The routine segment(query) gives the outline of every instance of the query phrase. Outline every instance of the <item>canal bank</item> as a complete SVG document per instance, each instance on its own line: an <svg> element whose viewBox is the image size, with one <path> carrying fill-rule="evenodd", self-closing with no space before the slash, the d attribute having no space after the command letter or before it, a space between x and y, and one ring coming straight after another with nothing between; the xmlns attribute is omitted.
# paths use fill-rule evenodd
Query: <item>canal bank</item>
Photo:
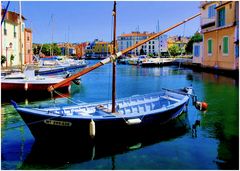
<svg viewBox="0 0 240 171"><path fill-rule="evenodd" d="M23 121L8 102L3 105L2 122L2 169L109 169L171 169L238 169L238 139L239 135L238 128L238 91L239 93L238 81L228 77L206 73L199 73L186 68L172 66L151 68L142 68L138 66L122 65L118 65L117 68L118 75L117 80L117 97L119 98L139 94L149 93L158 91L162 88L178 88L190 85L192 84L195 89L195 93L202 99L208 102L209 108L205 114L195 110L190 104L187 115L189 127L193 125L196 120L200 120L201 124L197 129L197 136L192 135L191 129L173 135L171 130L153 136L136 139L132 142L122 142L118 145L104 147L105 151L98 150L103 146L98 143L94 144L95 150L95 157L92 158L94 147L89 147L84 150L79 147L74 155L66 152L68 148L63 143L57 149L50 146L40 146L35 142L33 137L27 127L21 127L14 129L10 129L11 127L23 124ZM111 81L111 65L107 65L82 77L82 81L80 86L72 85L69 97L76 101L83 101L90 102L107 100L111 100ZM63 105L71 102L63 98L59 98L54 101L49 97L40 101L28 101L32 105ZM44 156L51 156L52 160L44 160ZM91 65L97 61L89 61ZM25 100L19 101L23 105ZM64 155L59 155L62 151Z"/></svg>

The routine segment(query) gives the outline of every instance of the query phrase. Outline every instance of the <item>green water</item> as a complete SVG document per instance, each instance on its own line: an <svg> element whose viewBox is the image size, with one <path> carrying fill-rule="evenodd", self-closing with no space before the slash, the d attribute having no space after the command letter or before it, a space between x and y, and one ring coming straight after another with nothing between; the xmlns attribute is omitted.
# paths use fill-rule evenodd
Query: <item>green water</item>
<svg viewBox="0 0 240 171"><path fill-rule="evenodd" d="M74 146L71 147L62 145L55 147L44 146L37 144L26 126L13 129L7 129L12 127L24 124L22 120L9 103L9 99L13 99L24 105L26 101L26 97L2 97L2 149L1 151L2 161L1 165L2 169L103 169L158 169L156 170L166 169L238 169L239 161L239 105L238 96L239 92L238 81L232 78L206 73L200 73L187 69L175 67L151 68L142 68L137 66L121 65L117 65L117 98L125 97L137 94L142 94L159 91L163 88L180 88L192 84L199 99L206 101L209 106L208 111L204 113L197 111L191 104L189 107L187 117L189 128L198 118L201 122L201 126L197 128L197 135L193 136L191 129L181 132L177 130L162 132L156 129L156 134L152 136L143 137L134 141L134 143L126 141L120 142L113 145L97 144L93 146L82 147ZM111 100L111 66L107 65L82 77L81 86L72 85L69 96L75 101L79 101L92 102L106 100ZM63 105L70 103L67 99L59 98L54 102L49 98L40 98L40 95L34 94L34 98L28 97L28 99L41 99L41 101L34 101L28 100L28 104L39 105L54 105L55 103ZM96 61L90 61L91 64Z"/></svg>

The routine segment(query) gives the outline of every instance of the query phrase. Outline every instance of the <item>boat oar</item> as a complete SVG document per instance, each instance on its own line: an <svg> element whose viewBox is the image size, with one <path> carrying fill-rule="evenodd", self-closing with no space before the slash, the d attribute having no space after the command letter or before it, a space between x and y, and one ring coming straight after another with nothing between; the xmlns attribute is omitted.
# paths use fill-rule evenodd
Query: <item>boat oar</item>
<svg viewBox="0 0 240 171"><path fill-rule="evenodd" d="M138 47L151 40L156 38L165 33L187 22L200 15L202 13L199 13L189 18L164 30L153 35L146 39L141 41L134 45L119 52L97 63L96 64L81 71L60 82L56 84L52 85L48 87L48 91L52 92L54 89L58 88L71 81L74 80L79 77L86 74L91 71L96 69L101 66L115 60L122 55Z"/></svg>

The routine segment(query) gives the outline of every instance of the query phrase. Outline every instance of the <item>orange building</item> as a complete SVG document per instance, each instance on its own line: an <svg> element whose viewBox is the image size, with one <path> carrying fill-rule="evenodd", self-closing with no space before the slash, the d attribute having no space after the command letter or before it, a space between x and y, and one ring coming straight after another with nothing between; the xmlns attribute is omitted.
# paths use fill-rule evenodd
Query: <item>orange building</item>
<svg viewBox="0 0 240 171"><path fill-rule="evenodd" d="M238 12L239 8L239 5L237 1L216 1L218 2L210 1L201 2L201 26L203 37L203 59L202 63L203 67L221 69L230 70L234 70L239 69L238 64L239 50L239 32L238 28L239 22L239 16Z"/></svg>
<svg viewBox="0 0 240 171"><path fill-rule="evenodd" d="M76 56L80 58L85 55L85 49L88 44L89 43L85 42L80 44L75 45L76 55Z"/></svg>
<svg viewBox="0 0 240 171"><path fill-rule="evenodd" d="M33 58L32 45L32 30L27 28L25 28L24 33L24 64L27 64L32 63Z"/></svg>

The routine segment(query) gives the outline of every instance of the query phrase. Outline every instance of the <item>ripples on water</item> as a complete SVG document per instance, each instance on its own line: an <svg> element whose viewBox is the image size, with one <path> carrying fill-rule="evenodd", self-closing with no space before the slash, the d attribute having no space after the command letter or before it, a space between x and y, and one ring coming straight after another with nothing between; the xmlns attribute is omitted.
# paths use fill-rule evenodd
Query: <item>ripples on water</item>
<svg viewBox="0 0 240 171"><path fill-rule="evenodd" d="M209 106L208 111L204 114L197 111L190 105L185 118L176 124L167 127L148 130L144 133L140 135L135 135L117 136L109 140L109 137L99 139L95 142L84 141L77 144L73 142L53 144L52 143L44 144L35 142L27 127L21 127L14 129L9 128L24 124L22 120L9 103L9 99L13 99L22 104L26 103L33 106L60 105L72 104L71 102L63 98L56 98L55 101L51 100L50 95L44 96L37 94L17 97L16 94L12 95L2 96L2 113L1 117L2 130L1 135L2 141L2 164L2 169L140 169L238 169L239 151L239 141L238 90L238 80L208 73L199 73L186 69L175 67L149 68L142 68L137 66L121 65L117 65L117 98L125 97L137 94L142 94L159 91L163 88L180 88L192 84L199 98L208 102ZM111 65L107 65L82 77L82 83L78 86L72 84L71 91L64 95L72 98L76 101L92 102L106 100L111 100ZM198 119L202 122L197 131L197 135L193 137L189 127Z"/></svg>

